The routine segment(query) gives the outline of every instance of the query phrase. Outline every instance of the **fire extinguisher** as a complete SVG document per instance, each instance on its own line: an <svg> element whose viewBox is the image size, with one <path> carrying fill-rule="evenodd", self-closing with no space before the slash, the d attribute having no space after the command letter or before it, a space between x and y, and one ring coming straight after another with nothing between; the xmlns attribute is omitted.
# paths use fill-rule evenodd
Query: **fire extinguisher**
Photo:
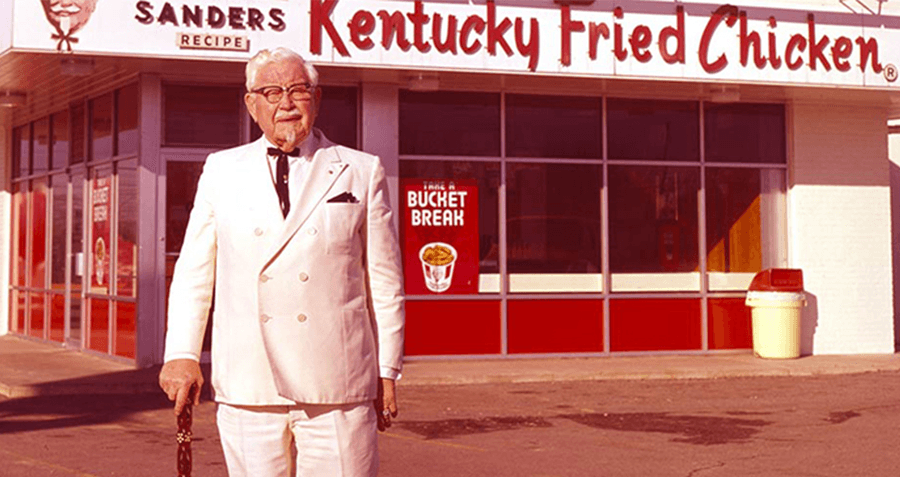
<svg viewBox="0 0 900 477"><path fill-rule="evenodd" d="M658 225L658 253L660 265L664 271L677 271L680 260L680 230L676 221L665 221Z"/></svg>

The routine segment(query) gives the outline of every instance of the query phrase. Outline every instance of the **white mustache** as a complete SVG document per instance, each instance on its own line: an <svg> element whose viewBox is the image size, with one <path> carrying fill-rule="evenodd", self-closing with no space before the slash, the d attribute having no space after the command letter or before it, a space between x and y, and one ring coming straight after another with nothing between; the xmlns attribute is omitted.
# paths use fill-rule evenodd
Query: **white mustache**
<svg viewBox="0 0 900 477"><path fill-rule="evenodd" d="M51 6L50 8L51 12L58 15L61 14L76 14L81 12L81 8L76 5L72 5L68 6Z"/></svg>
<svg viewBox="0 0 900 477"><path fill-rule="evenodd" d="M276 115L275 120L276 121L284 121L297 119L301 119L302 115L301 114L293 113L286 113L288 114L280 115Z"/></svg>

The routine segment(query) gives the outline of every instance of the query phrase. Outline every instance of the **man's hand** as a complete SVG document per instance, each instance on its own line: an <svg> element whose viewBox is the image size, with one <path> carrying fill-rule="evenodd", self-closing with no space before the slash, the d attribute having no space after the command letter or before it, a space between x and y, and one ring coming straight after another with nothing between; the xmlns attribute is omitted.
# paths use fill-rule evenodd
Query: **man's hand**
<svg viewBox="0 0 900 477"><path fill-rule="evenodd" d="M164 364L159 374L159 384L170 400L175 401L174 413L178 416L188 401L192 401L195 405L199 404L200 391L204 382L200 367L198 362L190 359L175 359Z"/></svg>
<svg viewBox="0 0 900 477"><path fill-rule="evenodd" d="M398 410L395 387L395 383L394 379L380 378L378 388L378 396L374 403L375 410L377 414L377 422L378 430L384 431L391 426L391 419L397 417Z"/></svg>

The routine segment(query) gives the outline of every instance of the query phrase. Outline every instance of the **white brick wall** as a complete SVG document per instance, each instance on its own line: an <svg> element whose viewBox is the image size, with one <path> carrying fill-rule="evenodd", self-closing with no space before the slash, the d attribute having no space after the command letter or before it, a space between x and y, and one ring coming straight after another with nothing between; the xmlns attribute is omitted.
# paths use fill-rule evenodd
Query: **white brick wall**
<svg viewBox="0 0 900 477"><path fill-rule="evenodd" d="M900 326L896 326L900 318L900 132L889 135L889 146L891 189L891 200L893 267L894 327L895 350L900 342ZM900 125L900 121L891 121L891 125Z"/></svg>
<svg viewBox="0 0 900 477"><path fill-rule="evenodd" d="M791 266L803 269L806 289L810 295L810 302L804 313L804 336L812 336L811 348L803 351L818 354L894 353L893 273L892 266L890 177L887 147L887 116L884 110L858 105L833 105L823 102L815 104L796 104L792 106L792 142L791 185L788 198Z"/></svg>

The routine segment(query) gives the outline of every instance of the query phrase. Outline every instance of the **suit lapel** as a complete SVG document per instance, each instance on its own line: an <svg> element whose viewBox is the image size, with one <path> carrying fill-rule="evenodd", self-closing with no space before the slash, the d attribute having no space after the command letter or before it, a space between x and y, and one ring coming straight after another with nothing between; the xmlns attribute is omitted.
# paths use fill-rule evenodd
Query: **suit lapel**
<svg viewBox="0 0 900 477"><path fill-rule="evenodd" d="M319 143L310 165L302 181L300 194L296 204L292 203L291 210L286 218L280 234L266 255L267 259L265 266L269 265L307 220L311 214L322 202L324 197L347 166L340 158L325 138L315 137Z"/></svg>
<svg viewBox="0 0 900 477"><path fill-rule="evenodd" d="M263 136L254 143L242 160L242 167L243 173L240 177L240 181L246 188L247 194L243 194L241 201L249 201L249 208L257 218L262 218L266 224L277 224L282 221L278 204L278 198L274 186L267 161L266 148L268 144Z"/></svg>

